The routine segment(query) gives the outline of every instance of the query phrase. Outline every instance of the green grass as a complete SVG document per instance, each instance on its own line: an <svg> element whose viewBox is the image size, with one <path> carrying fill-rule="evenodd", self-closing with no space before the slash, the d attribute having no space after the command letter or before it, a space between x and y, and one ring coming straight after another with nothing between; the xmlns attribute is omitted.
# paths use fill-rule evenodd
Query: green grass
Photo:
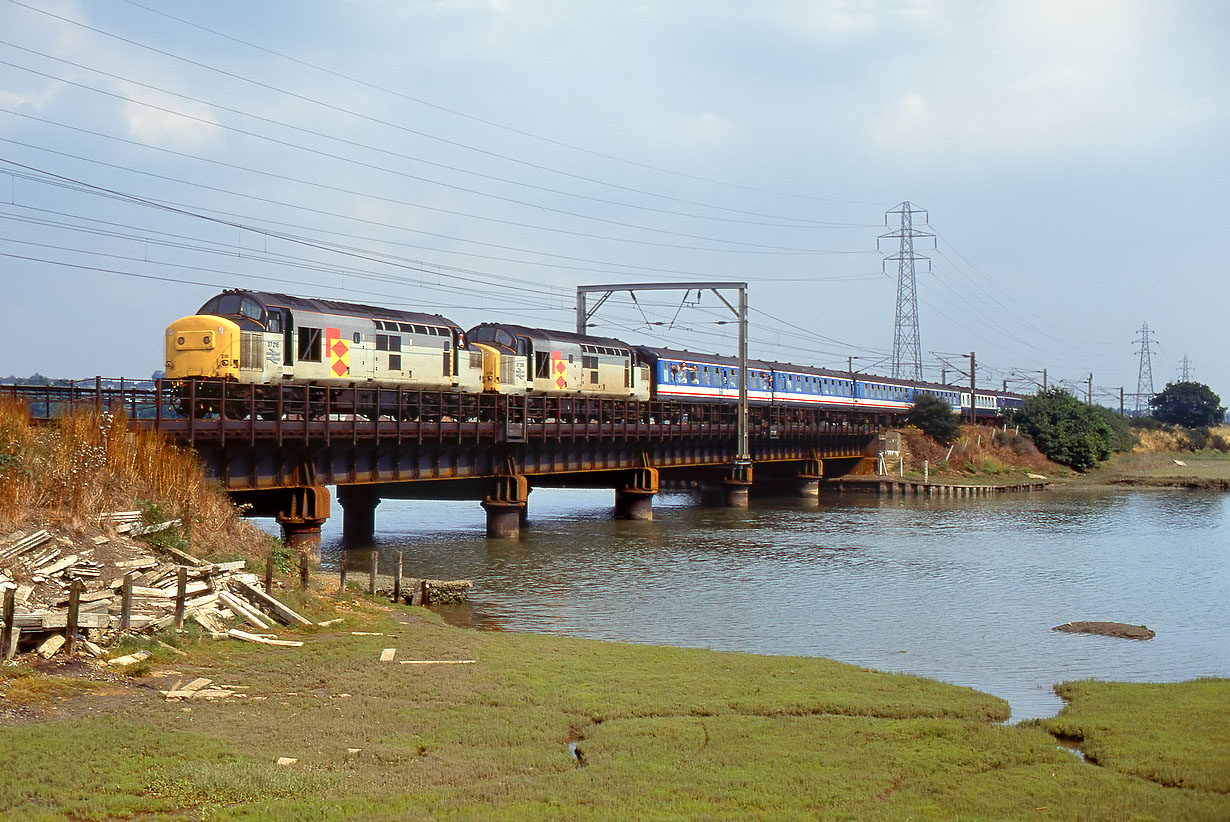
<svg viewBox="0 0 1230 822"><path fill-rule="evenodd" d="M1137 706L1118 708L1119 692L1078 692L1065 715L1096 749L1100 766L1084 763L1058 747L1041 723L1003 727L1007 704L993 696L921 678L879 673L822 659L756 656L450 628L422 609L401 609L399 621L351 596L341 605L345 624L304 632L302 649L272 648L233 642L184 642L191 656L162 662L140 684L157 684L164 668L245 687L249 697L218 702L167 703L151 687L134 687L120 700L78 695L66 715L0 728L0 819L527 819L1073 819L1223 819L1230 815L1223 781L1228 758L1224 735L1193 743L1191 724L1165 713L1148 722ZM1230 682L1205 680L1199 698L1176 697L1176 711L1228 704ZM396 647L399 659L478 659L476 665L420 666L379 663L379 650ZM580 768L566 746L574 740L586 763ZM282 755L300 760L288 768L273 764ZM386 636L351 636L351 630L380 631ZM1163 695L1188 686L1153 686Z"/></svg>
<svg viewBox="0 0 1230 822"><path fill-rule="evenodd" d="M1080 740L1088 758L1106 767L1165 785L1230 794L1230 704L1226 679L1201 679L1177 684L1133 684L1084 681L1063 684L1056 689L1069 703L1059 716L1041 723L1051 732Z"/></svg>

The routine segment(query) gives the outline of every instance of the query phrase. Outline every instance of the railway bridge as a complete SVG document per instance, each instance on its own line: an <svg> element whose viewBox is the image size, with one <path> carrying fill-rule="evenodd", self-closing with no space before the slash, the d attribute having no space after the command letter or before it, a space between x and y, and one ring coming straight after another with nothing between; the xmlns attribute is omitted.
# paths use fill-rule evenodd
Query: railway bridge
<svg viewBox="0 0 1230 822"><path fill-rule="evenodd" d="M532 487L613 487L616 518L652 519L652 497L663 488L695 488L719 503L742 508L752 487L781 494L816 495L821 479L869 472L874 467L878 439L893 420L889 415L836 409L752 406L747 416L748 461L737 459L737 409L731 404L620 400L355 388L319 389L288 385L274 401L258 396L254 386L238 386L210 403L210 414L192 393L176 393L170 384L95 380L91 386L0 386L0 393L24 399L36 419L49 419L71 407L123 410L132 429L153 429L196 451L204 470L253 516L275 516L291 545L319 542L321 525L331 516L329 485L336 486L347 540L370 540L380 500L404 498L476 499L486 509L488 536L515 537L525 521Z"/></svg>

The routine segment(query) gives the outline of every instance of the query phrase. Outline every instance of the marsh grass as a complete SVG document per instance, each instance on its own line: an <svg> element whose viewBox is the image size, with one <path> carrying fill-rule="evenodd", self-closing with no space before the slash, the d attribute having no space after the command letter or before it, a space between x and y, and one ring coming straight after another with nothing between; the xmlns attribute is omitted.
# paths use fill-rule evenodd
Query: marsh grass
<svg viewBox="0 0 1230 822"><path fill-rule="evenodd" d="M180 519L185 525L149 537L156 545L162 541L182 549L189 545L202 557L224 552L263 558L270 541L254 526L243 521L225 493L205 476L193 454L169 443L158 431L129 431L124 409L98 411L92 408L77 409L46 425L31 425L25 405L10 398L0 398L0 533L26 526L45 527L51 525L78 530L97 525L99 513L140 508L146 522Z"/></svg>
<svg viewBox="0 0 1230 822"><path fill-rule="evenodd" d="M1173 789L1112 764L1092 766L1059 749L1042 725L1003 726L1007 705L995 697L917 677L884 674L820 659L771 657L450 628L423 609L388 610L349 594L338 602L343 625L306 632L302 649L274 649L239 643L185 642L191 656L171 663L181 674L245 685L249 697L214 703L165 703L149 688L103 714L0 729L0 749L10 753L0 776L0 818L129 817L228 819L892 819L1225 819L1230 799L1208 788ZM1137 755L1144 761L1173 745L1189 726L1161 721ZM405 666L377 661L383 647L397 647L399 659L478 659L468 666ZM1227 681L1217 681L1193 708L1230 697ZM1176 772L1202 780L1198 758L1175 760ZM1205 749L1204 759L1225 759L1225 747ZM567 751L570 740L583 752L584 768ZM1093 701L1084 706L1092 723L1102 712ZM272 763L281 755L299 762L281 769ZM1124 730L1141 726L1124 710ZM351 630L378 631L384 636L352 636Z"/></svg>
<svg viewBox="0 0 1230 822"><path fill-rule="evenodd" d="M1117 771L1133 774L1160 784L1230 794L1230 713L1227 709L1227 679L1200 679L1176 684L1134 684L1085 681L1065 683L1055 689L1068 703L1059 716L1041 722L1052 733L1080 740L1085 754L1093 761Z"/></svg>

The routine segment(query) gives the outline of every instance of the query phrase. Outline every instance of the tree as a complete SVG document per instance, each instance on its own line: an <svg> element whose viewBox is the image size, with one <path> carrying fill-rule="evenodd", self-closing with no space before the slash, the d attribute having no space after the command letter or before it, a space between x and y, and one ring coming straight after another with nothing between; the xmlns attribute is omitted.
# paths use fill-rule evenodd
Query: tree
<svg viewBox="0 0 1230 822"><path fill-rule="evenodd" d="M920 429L936 440L948 444L960 434L959 419L947 401L929 394L917 393L914 404L906 418L906 423Z"/></svg>
<svg viewBox="0 0 1230 822"><path fill-rule="evenodd" d="M1086 471L1109 457L1116 438L1111 427L1095 407L1086 404L1060 389L1051 389L1026 399L1023 407L1013 415L1013 419L1045 455L1055 461L1072 467L1080 471Z"/></svg>
<svg viewBox="0 0 1230 822"><path fill-rule="evenodd" d="M1154 417L1160 421L1190 428L1198 428L1219 424L1224 417L1226 409L1220 406L1220 398L1206 384L1190 382L1169 383L1164 390L1151 398L1149 402Z"/></svg>

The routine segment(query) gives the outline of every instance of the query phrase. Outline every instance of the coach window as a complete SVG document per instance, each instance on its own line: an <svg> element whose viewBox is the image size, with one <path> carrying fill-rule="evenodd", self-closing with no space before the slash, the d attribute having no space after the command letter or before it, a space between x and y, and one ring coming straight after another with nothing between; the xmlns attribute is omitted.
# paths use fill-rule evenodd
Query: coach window
<svg viewBox="0 0 1230 822"><path fill-rule="evenodd" d="M322 345L320 328L305 327L301 326L298 330L298 357L299 361L316 362L321 362Z"/></svg>

